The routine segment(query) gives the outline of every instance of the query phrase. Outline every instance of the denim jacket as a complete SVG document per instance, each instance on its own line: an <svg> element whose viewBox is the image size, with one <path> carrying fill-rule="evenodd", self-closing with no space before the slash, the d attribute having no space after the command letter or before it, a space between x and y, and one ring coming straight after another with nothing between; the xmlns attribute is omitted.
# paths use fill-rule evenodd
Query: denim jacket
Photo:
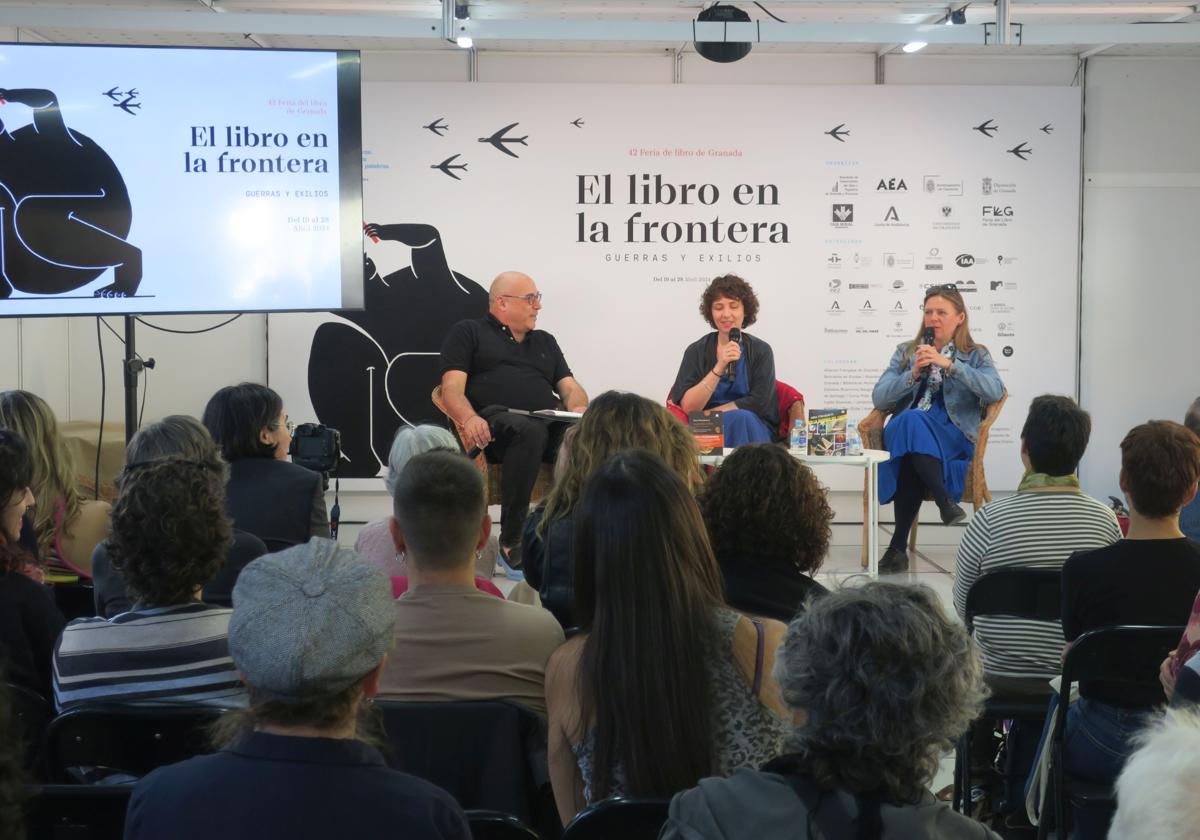
<svg viewBox="0 0 1200 840"><path fill-rule="evenodd" d="M942 392L948 415L957 428L973 443L977 441L979 425L987 405L1000 399L1005 389L988 351L977 344L970 352L956 352L952 365L943 371ZM912 406L922 382L911 378L912 358L906 358L908 346L907 342L899 344L887 368L873 389L872 400L875 408L885 412L903 410Z"/></svg>

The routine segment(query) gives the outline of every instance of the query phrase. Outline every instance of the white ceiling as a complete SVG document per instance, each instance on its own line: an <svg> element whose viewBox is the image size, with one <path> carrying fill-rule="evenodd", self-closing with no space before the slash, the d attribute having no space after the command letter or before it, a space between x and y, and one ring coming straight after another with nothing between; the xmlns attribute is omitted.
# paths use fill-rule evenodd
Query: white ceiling
<svg viewBox="0 0 1200 840"><path fill-rule="evenodd" d="M441 0L46 0L39 2L0 0L0 26L16 29L16 39L25 42L134 44L396 51L457 50L445 35L472 34L477 49L524 52L659 52L677 49L693 40L692 20L710 0L475 0L469 4L471 19L447 31ZM732 33L731 39L756 40L755 51L777 53L884 53L909 40L928 41L924 54L987 55L1079 55L1200 56L1200 16L1192 4L1138 0L1012 0L1009 17L1022 46L996 46L996 9L991 2L973 2L966 7L967 26L940 26L950 8L961 8L965 1L923 2L916 0L761 0L763 7L787 23L777 23L754 2L732 1L760 23Z"/></svg>

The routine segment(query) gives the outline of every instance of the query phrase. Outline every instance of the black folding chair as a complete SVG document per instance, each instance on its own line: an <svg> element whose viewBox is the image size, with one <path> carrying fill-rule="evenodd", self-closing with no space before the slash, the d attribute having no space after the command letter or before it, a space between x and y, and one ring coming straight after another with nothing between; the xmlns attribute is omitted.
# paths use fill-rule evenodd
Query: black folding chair
<svg viewBox="0 0 1200 840"><path fill-rule="evenodd" d="M1078 681L1102 681L1106 683L1145 688L1160 692L1159 667L1162 661L1177 645L1185 626L1143 626L1123 625L1098 629L1082 634L1072 644L1064 661L1060 697L1069 698L1071 684ZM1096 783L1072 777L1065 772L1067 753L1065 739L1067 704L1061 703L1051 735L1050 771L1054 795L1058 837L1069 837L1071 806L1111 809L1115 807L1115 792L1111 784ZM1041 840L1047 836L1047 820L1041 819L1038 835Z"/></svg>
<svg viewBox="0 0 1200 840"><path fill-rule="evenodd" d="M27 840L122 840L132 785L26 785L23 810Z"/></svg>
<svg viewBox="0 0 1200 840"><path fill-rule="evenodd" d="M562 840L656 840L668 816L669 799L631 799L616 797L596 802L575 816L562 834Z"/></svg>
<svg viewBox="0 0 1200 840"><path fill-rule="evenodd" d="M473 840L541 840L541 835L512 815L495 811L481 810L465 810Z"/></svg>
<svg viewBox="0 0 1200 840"><path fill-rule="evenodd" d="M52 591L56 605L67 621L82 617L91 617L96 614L95 607L94 590L92 582L81 582L56 584L52 587Z"/></svg>
<svg viewBox="0 0 1200 840"><path fill-rule="evenodd" d="M70 710L50 722L46 735L47 770L52 781L68 783L81 781L81 776L73 768L89 767L106 768L139 778L156 768L211 751L207 729L223 712L219 709L199 706L145 707L98 705Z"/></svg>
<svg viewBox="0 0 1200 840"><path fill-rule="evenodd" d="M7 690L10 699L11 723L10 733L23 745L23 770L32 771L35 767L45 732L54 715L52 705L38 693L19 685L8 683Z"/></svg>
<svg viewBox="0 0 1200 840"><path fill-rule="evenodd" d="M393 700L375 700L374 705L379 712L390 753L387 760L392 767L430 782L451 793L464 809L476 809L508 814L543 831L549 825L557 828L558 820L548 779L545 724L536 713L518 704L504 701L437 702L413 702Z"/></svg>
<svg viewBox="0 0 1200 840"><path fill-rule="evenodd" d="M1061 569L1016 567L997 570L984 574L969 588L965 610L965 624L969 633L974 634L976 618L980 616L1003 616L1042 621L1059 621L1061 617ZM953 808L960 812L965 810L970 790L971 755L970 751L973 728L978 722L1008 719L1044 721L1052 688L1047 684L1044 694L995 694L988 698L980 718L958 740L956 747L956 771L954 775Z"/></svg>

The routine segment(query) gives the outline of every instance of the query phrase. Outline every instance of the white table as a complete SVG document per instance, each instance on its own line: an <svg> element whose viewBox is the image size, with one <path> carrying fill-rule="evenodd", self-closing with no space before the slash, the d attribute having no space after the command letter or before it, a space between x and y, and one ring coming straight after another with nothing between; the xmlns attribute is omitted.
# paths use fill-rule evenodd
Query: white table
<svg viewBox="0 0 1200 840"><path fill-rule="evenodd" d="M797 450L787 450L797 460L814 465L829 465L860 468L864 470L864 520L863 565L872 576L877 576L879 556L878 543L879 514L878 479L878 465L890 459L890 453L885 450L864 449L862 455L846 456L831 456L813 455ZM720 465L724 455L701 455L700 462L707 465Z"/></svg>

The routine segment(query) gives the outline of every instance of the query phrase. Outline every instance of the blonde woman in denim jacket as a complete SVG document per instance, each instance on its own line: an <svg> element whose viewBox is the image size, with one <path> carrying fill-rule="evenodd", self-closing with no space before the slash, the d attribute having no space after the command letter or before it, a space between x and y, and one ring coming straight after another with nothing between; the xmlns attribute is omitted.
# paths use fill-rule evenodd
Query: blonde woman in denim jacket
<svg viewBox="0 0 1200 840"><path fill-rule="evenodd" d="M878 568L883 574L907 571L909 560L904 546L927 490L937 504L944 524L962 523L965 513L958 504L963 491L967 466L972 456L984 408L1002 396L1004 388L988 350L971 339L966 305L954 284L930 287L925 294L921 329L914 340L900 345L874 388L872 398L876 409L895 413L884 429L884 446L891 454L891 460L879 466L879 502L894 502L895 532Z"/></svg>

